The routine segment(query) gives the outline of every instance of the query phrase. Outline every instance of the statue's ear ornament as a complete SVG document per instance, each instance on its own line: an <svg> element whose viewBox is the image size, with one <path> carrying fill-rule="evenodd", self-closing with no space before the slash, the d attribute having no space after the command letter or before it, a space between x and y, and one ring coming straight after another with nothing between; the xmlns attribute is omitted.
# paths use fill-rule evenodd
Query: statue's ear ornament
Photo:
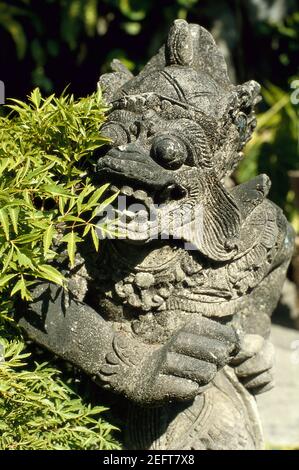
<svg viewBox="0 0 299 470"><path fill-rule="evenodd" d="M100 76L98 83L98 87L102 89L103 96L106 102L108 103L113 99L115 92L123 86L127 82L133 78L133 75L122 62L117 59L113 59L110 65L111 71Z"/></svg>
<svg viewBox="0 0 299 470"><path fill-rule="evenodd" d="M236 87L234 93L234 98L230 104L227 114L238 129L240 136L240 151L250 139L256 125L255 105L261 100L260 91L260 85L256 82L252 80Z"/></svg>

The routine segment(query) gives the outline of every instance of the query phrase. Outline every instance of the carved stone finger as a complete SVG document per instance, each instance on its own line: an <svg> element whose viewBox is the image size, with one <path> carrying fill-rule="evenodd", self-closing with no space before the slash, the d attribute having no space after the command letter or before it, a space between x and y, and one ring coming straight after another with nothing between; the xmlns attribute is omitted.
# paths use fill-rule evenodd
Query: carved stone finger
<svg viewBox="0 0 299 470"><path fill-rule="evenodd" d="M269 370L255 376L247 377L248 378L242 380L243 385L249 390L257 389L261 387L263 387L271 383L273 383L274 378L273 377L273 372Z"/></svg>
<svg viewBox="0 0 299 470"><path fill-rule="evenodd" d="M181 332L173 341L170 347L170 351L173 351L188 356L208 362L216 364L218 366L224 366L229 360L230 355L235 346L230 343L226 343L210 338L204 336L200 336L191 333Z"/></svg>
<svg viewBox="0 0 299 470"><path fill-rule="evenodd" d="M215 376L217 372L217 368L215 364L213 364L200 360L180 354L169 352L166 357L166 360L164 364L161 372L166 374L193 380L194 381L201 385L204 385L210 382Z"/></svg>
<svg viewBox="0 0 299 470"><path fill-rule="evenodd" d="M219 323L209 319L201 317L199 321L190 323L183 328L184 331L199 335L203 335L211 338L216 339L225 343L229 343L235 345L238 349L239 343L239 339L237 334L233 327L227 325L223 325Z"/></svg>
<svg viewBox="0 0 299 470"><path fill-rule="evenodd" d="M266 392L272 390L275 386L275 380L271 381L265 385L263 385L253 388L250 389L250 392L255 395L258 395Z"/></svg>
<svg viewBox="0 0 299 470"><path fill-rule="evenodd" d="M165 397L163 398L178 400L178 401L185 400L191 400L198 394L199 390L199 385L194 381L178 377L171 376L165 375L160 375L156 383L156 387L159 391L159 395Z"/></svg>
<svg viewBox="0 0 299 470"><path fill-rule="evenodd" d="M249 358L257 354L263 347L265 341L263 337L259 335L253 334L247 334L242 337L240 343L240 351L232 360L230 364L234 366L240 364Z"/></svg>
<svg viewBox="0 0 299 470"><path fill-rule="evenodd" d="M234 370L239 377L244 377L263 372L268 370L272 368L274 364L274 357L275 359L274 351L274 347L271 342L265 340L262 350L260 351L254 356L246 360Z"/></svg>

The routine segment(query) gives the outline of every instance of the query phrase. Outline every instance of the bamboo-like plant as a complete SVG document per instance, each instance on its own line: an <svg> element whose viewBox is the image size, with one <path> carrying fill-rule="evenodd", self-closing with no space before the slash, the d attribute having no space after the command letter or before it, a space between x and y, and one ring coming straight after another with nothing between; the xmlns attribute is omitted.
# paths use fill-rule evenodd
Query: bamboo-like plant
<svg viewBox="0 0 299 470"><path fill-rule="evenodd" d="M16 298L31 299L30 288L37 280L44 279L60 285L67 285L64 276L52 265L58 255L53 243L68 254L70 267L74 264L77 245L89 237L96 251L99 247L99 240L95 229L99 205L102 209L111 202L112 198L103 198L108 184L96 187L89 176L94 152L106 142L101 136L99 130L105 118L105 107L101 99L100 91L86 98L75 100L73 96L67 96L43 98L39 90L35 88L27 103L15 100L9 105L10 113L7 117L0 118L0 449L110 449L118 447L112 433L115 428L101 417L106 408L99 406L91 406L86 398L77 395L74 378L63 376L56 365L35 362L35 356L27 348L25 341L11 319ZM110 230L104 224L101 230Z"/></svg>
<svg viewBox="0 0 299 470"><path fill-rule="evenodd" d="M100 136L99 129L104 119L104 109L99 91L90 97L75 101L73 96L62 96L58 99L53 95L46 99L42 98L39 90L35 89L26 103L15 100L9 107L13 113L8 117L0 118L0 292L7 291L12 296L20 292L23 299L31 300L29 288L36 279L45 279L63 285L64 281L62 274L51 264L58 254L51 249L52 242L59 239L59 244L65 244L69 256L70 266L74 265L76 246L91 235L96 251L100 245L96 230L96 222L99 206L103 209L113 198L102 199L108 184L96 188L90 178L91 155L107 141ZM102 230L109 230L103 224Z"/></svg>

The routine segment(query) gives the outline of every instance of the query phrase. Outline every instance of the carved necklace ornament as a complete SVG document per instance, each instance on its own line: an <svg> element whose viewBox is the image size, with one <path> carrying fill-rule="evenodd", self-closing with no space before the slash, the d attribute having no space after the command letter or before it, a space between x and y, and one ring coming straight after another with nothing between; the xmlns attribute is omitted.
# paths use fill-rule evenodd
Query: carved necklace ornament
<svg viewBox="0 0 299 470"><path fill-rule="evenodd" d="M293 247L293 233L281 210L266 198L271 184L266 174L230 189L224 184L243 156L242 150L256 126L254 108L259 99L259 85L252 80L236 87L229 81L225 61L210 34L200 26L176 19L170 30L166 43L135 78L119 61L112 62L113 72L101 76L99 83L110 106L107 120L100 132L112 142L103 156L98 154L94 177L101 183L109 180L112 192L119 191L118 202L123 200L135 210L119 209L118 228L120 239L103 241L102 252L96 256L87 245L78 256L76 267L68 271L69 290L67 295L52 285L41 284L34 292L35 299L21 315L20 323L32 339L84 370L102 387L127 397L129 407L126 441L127 448L162 449L259 449L264 447L254 395L270 389L272 379L273 349L269 340L270 316L278 300Z"/></svg>

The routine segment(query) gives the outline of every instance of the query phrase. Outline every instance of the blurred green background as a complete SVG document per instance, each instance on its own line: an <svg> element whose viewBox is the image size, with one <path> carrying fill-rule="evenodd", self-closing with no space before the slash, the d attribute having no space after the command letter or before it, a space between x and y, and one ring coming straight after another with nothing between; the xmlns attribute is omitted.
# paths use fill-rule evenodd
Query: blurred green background
<svg viewBox="0 0 299 470"><path fill-rule="evenodd" d="M237 181L243 181L261 172L267 172L273 181L271 198L284 208L295 227L299 231L298 211L295 204L295 192L299 185L297 176L291 190L288 170L299 170L299 105L290 101L292 90L291 84L299 75L299 0L293 0L134 0L10 0L0 2L0 78L6 84L6 97L23 98L37 85L45 94L54 91L58 94L69 84L69 90L77 96L83 96L94 91L99 74L108 69L110 61L116 57L124 61L133 72L138 72L142 66L158 49L164 41L170 24L176 18L184 18L189 21L199 23L210 30L226 56L232 81L241 82L252 78L262 83L264 100L259 109L258 131L247 149L247 155L236 175Z"/></svg>

